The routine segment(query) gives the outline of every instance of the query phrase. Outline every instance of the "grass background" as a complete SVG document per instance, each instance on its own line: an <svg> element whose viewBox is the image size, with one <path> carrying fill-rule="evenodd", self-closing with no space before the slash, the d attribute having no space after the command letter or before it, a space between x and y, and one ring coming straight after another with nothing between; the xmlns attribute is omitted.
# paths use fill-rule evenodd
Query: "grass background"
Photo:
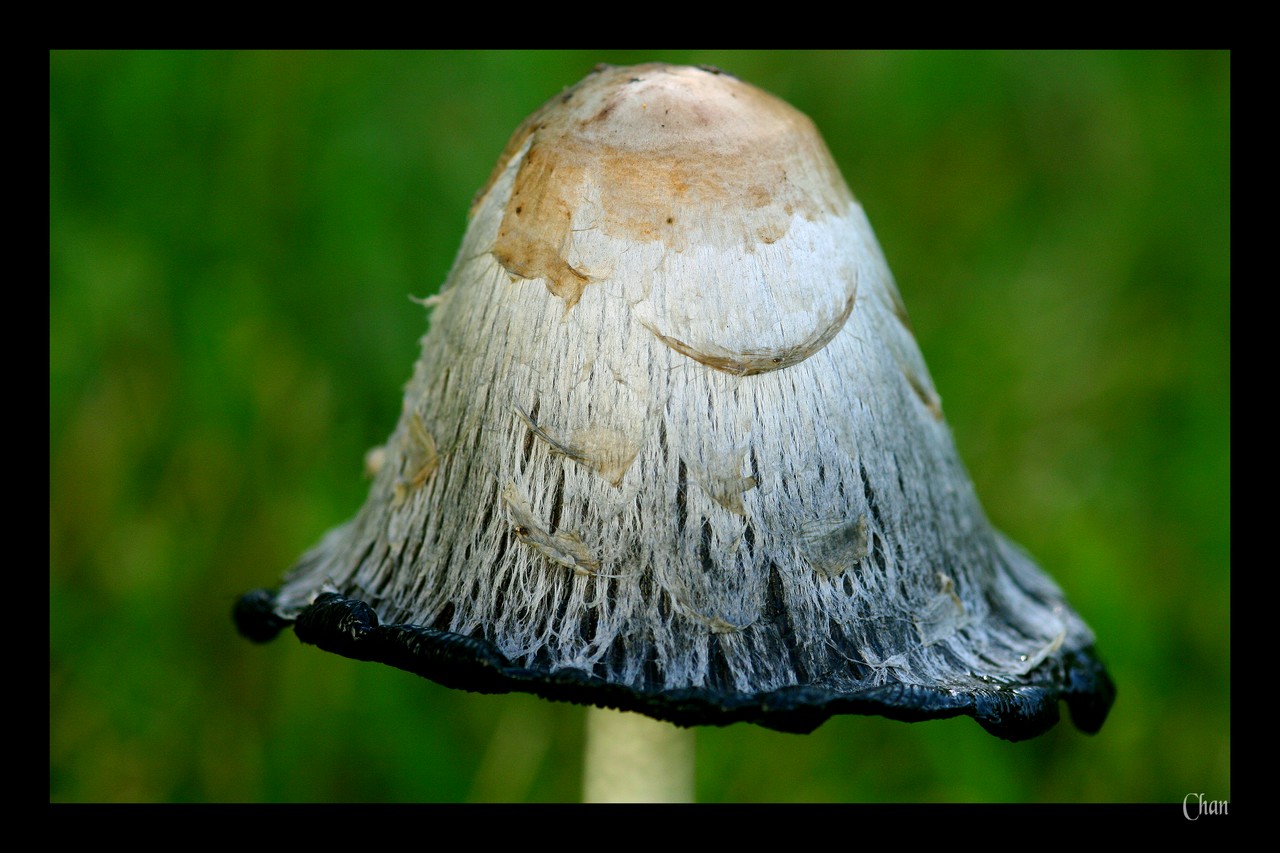
<svg viewBox="0 0 1280 853"><path fill-rule="evenodd" d="M907 725L877 718L837 717L807 737L742 726L698 731L700 801L1180 801L1190 791L1230 799L1230 357L1229 353L1230 55L1222 53L835 53L659 51L502 53L51 53L50 72L50 801L575 801L579 796L583 709L519 696L478 696L448 690L396 670L321 653L286 635L262 648L238 638L228 616L238 593L275 584L294 558L363 502L362 454L391 431L424 327L424 312L407 298L434 293L451 266L471 198L522 117L601 61L713 63L788 100L813 117L880 235L964 458L992 520L1039 558L1095 630L1120 692L1110 720L1095 738L1064 724L1031 743L1005 744L966 719Z"/></svg>

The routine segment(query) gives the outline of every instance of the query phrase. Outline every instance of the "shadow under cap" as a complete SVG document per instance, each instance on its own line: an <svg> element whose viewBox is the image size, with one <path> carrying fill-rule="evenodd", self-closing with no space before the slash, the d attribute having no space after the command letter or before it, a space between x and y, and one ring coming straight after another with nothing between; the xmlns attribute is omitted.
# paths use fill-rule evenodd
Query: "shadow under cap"
<svg viewBox="0 0 1280 853"><path fill-rule="evenodd" d="M907 722L969 714L993 734L1016 741L1051 728L1065 699L1079 728L1098 731L1114 699L1114 687L1093 649L1093 635L1045 573L987 522L942 417L942 409L874 234L810 120L785 103L720 71L653 65L598 70L542 107L517 130L475 203L457 261L439 297L398 425L382 452L368 500L358 514L304 555L276 592L257 590L240 600L234 615L242 634L263 642L291 623L300 640L349 657L386 663L450 686L480 692L527 691L547 698L637 711L682 725L747 723L806 733L836 713L878 714Z"/></svg>

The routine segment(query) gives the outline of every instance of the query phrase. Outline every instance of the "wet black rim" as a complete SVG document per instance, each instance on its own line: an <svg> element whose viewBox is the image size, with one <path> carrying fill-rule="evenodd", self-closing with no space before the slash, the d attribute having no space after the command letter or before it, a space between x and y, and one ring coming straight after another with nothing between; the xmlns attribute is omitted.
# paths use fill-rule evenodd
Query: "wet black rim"
<svg viewBox="0 0 1280 853"><path fill-rule="evenodd" d="M1075 726L1090 734L1099 731L1115 698L1115 686L1092 648L1058 654L1029 674L1023 684L994 686L987 692L962 692L904 684L882 685L852 694L813 686L796 686L752 694L730 694L703 688L645 692L604 680L584 671L565 669L552 672L515 664L486 640L414 625L381 623L373 609L363 601L323 592L291 622L300 641L349 658L387 664L452 688L484 693L528 692L546 699L634 711L683 726L724 725L745 721L783 732L808 733L837 714L879 715L906 722L970 715L990 733L1013 742L1041 735L1059 722L1059 701L1067 702ZM256 642L268 642L291 623L276 614L274 594L267 590L254 590L237 601L233 615L240 633Z"/></svg>

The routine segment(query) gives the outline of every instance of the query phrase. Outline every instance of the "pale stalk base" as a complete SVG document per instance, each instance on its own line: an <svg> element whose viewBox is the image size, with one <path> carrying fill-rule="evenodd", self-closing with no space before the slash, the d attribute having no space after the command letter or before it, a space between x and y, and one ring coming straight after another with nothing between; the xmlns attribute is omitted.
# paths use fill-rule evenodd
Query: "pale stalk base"
<svg viewBox="0 0 1280 853"><path fill-rule="evenodd" d="M689 803L694 801L695 744L694 731L656 720L640 714L590 707L587 711L583 782L583 801L587 803Z"/></svg>

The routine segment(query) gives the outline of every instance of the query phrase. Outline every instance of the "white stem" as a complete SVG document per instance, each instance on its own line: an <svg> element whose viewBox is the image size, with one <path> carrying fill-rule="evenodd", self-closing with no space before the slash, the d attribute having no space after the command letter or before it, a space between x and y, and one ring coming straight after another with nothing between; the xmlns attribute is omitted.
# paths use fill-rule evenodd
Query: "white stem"
<svg viewBox="0 0 1280 853"><path fill-rule="evenodd" d="M656 720L640 714L590 707L587 711L583 782L583 801L587 803L688 803L694 800L695 745L694 731Z"/></svg>

